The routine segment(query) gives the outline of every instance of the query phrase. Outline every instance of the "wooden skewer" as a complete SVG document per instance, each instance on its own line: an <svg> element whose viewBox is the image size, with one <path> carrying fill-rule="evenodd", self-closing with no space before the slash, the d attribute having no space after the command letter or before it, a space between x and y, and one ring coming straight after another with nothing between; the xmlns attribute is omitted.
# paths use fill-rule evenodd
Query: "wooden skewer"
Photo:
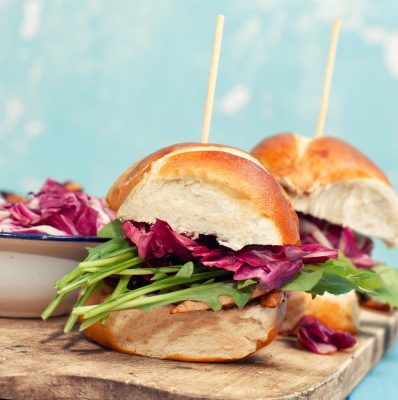
<svg viewBox="0 0 398 400"><path fill-rule="evenodd" d="M209 76L207 96L206 100L205 107L202 130L201 135L201 143L208 143L209 134L213 107L216 83L218 67L220 54L222 37L224 21L224 15L219 15L217 16L215 33L213 45L211 64Z"/></svg>
<svg viewBox="0 0 398 400"><path fill-rule="evenodd" d="M323 136L324 130L325 122L329 99L330 90L333 72L335 60L337 46L341 25L341 18L337 17L333 24L332 34L330 43L329 48L327 66L325 74L320 110L317 125L316 134L316 138Z"/></svg>

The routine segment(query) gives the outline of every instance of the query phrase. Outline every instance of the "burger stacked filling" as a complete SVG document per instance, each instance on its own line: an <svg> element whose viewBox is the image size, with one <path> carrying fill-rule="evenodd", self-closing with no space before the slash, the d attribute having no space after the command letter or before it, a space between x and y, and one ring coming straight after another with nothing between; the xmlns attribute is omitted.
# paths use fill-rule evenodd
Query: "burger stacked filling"
<svg viewBox="0 0 398 400"><path fill-rule="evenodd" d="M223 246L219 245L215 237L201 234L198 239L194 240L188 236L176 232L165 222L158 219L154 224L131 222L124 222L122 226L125 235L131 242L137 246L139 256L149 265L153 265L192 261L207 267L211 267L226 270L233 273L233 280L238 281L254 279L269 290L280 289L300 272L306 264L322 263L330 259L336 259L338 255L337 251L315 243L302 246L285 245L277 246L256 245L246 246L240 250L235 251Z"/></svg>
<svg viewBox="0 0 398 400"><path fill-rule="evenodd" d="M372 239L354 232L352 229L328 222L328 221L316 218L312 216L298 212L300 224L300 236L303 244L320 244L329 248L339 250L355 264L359 268L372 268L378 264L371 256L373 248L373 243Z"/></svg>
<svg viewBox="0 0 398 400"><path fill-rule="evenodd" d="M175 232L167 222L158 220L153 224L130 221L116 221L106 226L99 234L112 239L89 251L88 258L55 284L57 295L41 315L46 320L65 296L76 289L80 289L80 296L65 326L65 332L70 332L79 317L83 319L80 329L84 330L98 321L105 322L112 311L135 309L149 312L164 305L175 305L173 309L187 301L206 305L198 308L219 311L226 304L242 308L256 297L275 291L299 290L308 292L315 296L326 291L333 294L340 294L355 290L383 299L398 306L398 299L395 292L391 292L377 271L360 269L336 251L318 243L299 246L287 245L250 245L236 251L220 245L214 236L200 235L196 237ZM100 304L85 305L95 291L105 286L109 291L109 298Z"/></svg>
<svg viewBox="0 0 398 400"><path fill-rule="evenodd" d="M372 258L372 253L374 245L372 239L353 231L352 229L331 223L325 220L316 218L306 214L298 213L300 225L300 236L303 244L321 244L333 249L337 250L350 260L358 269L369 270L369 269L379 273L386 289L385 295L374 297L368 293L360 293L361 304L375 309L388 310L392 307L398 307L394 299L398 282L398 271L386 265L381 264Z"/></svg>

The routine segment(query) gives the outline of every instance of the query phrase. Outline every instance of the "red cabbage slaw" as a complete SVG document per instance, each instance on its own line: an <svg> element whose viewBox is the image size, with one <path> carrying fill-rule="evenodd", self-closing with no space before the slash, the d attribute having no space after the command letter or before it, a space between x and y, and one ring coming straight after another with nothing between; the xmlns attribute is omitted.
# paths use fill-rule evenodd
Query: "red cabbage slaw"
<svg viewBox="0 0 398 400"><path fill-rule="evenodd" d="M304 316L299 323L297 335L298 341L301 345L305 349L318 354L330 354L335 352L353 347L356 343L356 339L350 334L346 332L336 331L324 325L316 318L309 316Z"/></svg>
<svg viewBox="0 0 398 400"><path fill-rule="evenodd" d="M13 203L6 200L0 200L0 232L42 234L62 236L96 236L99 230L115 218L115 213L107 208L103 199L90 196L81 191L74 192L69 190L62 184L52 179L47 179L43 186L38 193L29 195L27 199L21 202Z"/></svg>
<svg viewBox="0 0 398 400"><path fill-rule="evenodd" d="M373 249L373 241L369 238L355 233L349 228L334 224L328 222L302 213L298 213L300 224L300 235L303 245L316 243L321 244L327 247L342 251L344 255L348 258L359 268L371 268L379 264L371 258L371 253Z"/></svg>
<svg viewBox="0 0 398 400"><path fill-rule="evenodd" d="M211 237L200 237L194 240L186 235L177 233L165 222L159 219L152 225L144 223L126 221L122 224L124 233L137 247L139 256L144 259L150 264L159 262L161 258L163 263L169 259L177 259L183 262L194 260L200 261L205 266L221 268L234 272L234 280L256 279L269 290L280 289L295 276L303 268L304 264L324 262L331 258L337 258L338 252L319 244L308 244L303 246L283 245L276 246L264 245L254 245L246 246L240 250L235 251L220 245Z"/></svg>

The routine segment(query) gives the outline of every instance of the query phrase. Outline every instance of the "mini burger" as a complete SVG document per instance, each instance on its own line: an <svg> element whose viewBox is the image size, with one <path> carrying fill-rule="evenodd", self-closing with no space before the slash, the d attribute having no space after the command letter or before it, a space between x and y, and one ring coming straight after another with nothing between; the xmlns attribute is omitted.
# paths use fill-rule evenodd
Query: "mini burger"
<svg viewBox="0 0 398 400"><path fill-rule="evenodd" d="M88 252L88 258L55 284L57 295L42 315L47 319L64 295L79 288L80 295L65 326L65 332L69 332L77 320L81 322L80 328L92 339L102 345L122 352L158 358L189 361L218 362L242 359L269 344L277 334L285 314L284 290L304 290L315 295L328 290L335 293L335 282L345 283L338 291L343 293L353 288L377 296L381 281L377 273L369 272L364 275L354 267L337 259L337 251L316 243L300 245L298 218L285 192L259 161L249 154L231 147L206 144L180 144L159 150L135 164L118 179L110 190L107 198L108 206L117 212L117 220L103 229L100 235L113 238Z"/></svg>
<svg viewBox="0 0 398 400"><path fill-rule="evenodd" d="M319 244L338 250L345 259L362 272L377 271L385 286L377 300L365 294L369 302L380 305L398 306L397 299L398 287L394 286L394 280L397 284L397 273L388 267L379 265L371 256L373 245L371 237L379 238L389 246L398 246L398 199L388 180L381 170L364 155L350 145L339 139L331 137L323 137L311 140L293 133L282 133L265 139L252 150L252 154L265 166L287 192L299 217L301 241L303 245L312 244ZM358 300L354 292L337 297L329 294L312 299L310 295L302 292L289 293L288 313L283 330L291 330L304 314L316 317L331 328L356 333L358 326Z"/></svg>

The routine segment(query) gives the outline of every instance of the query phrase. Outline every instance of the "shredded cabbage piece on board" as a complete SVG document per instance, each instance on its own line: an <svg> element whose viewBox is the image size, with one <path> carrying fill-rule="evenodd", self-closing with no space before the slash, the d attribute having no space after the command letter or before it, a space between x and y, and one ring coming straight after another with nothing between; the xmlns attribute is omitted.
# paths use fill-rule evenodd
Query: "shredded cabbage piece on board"
<svg viewBox="0 0 398 400"><path fill-rule="evenodd" d="M351 334L344 332L336 331L324 325L316 318L309 316L305 316L300 320L297 335L298 341L303 348L312 352L319 354L330 354L341 350L345 350L352 347L356 344L356 339Z"/></svg>

